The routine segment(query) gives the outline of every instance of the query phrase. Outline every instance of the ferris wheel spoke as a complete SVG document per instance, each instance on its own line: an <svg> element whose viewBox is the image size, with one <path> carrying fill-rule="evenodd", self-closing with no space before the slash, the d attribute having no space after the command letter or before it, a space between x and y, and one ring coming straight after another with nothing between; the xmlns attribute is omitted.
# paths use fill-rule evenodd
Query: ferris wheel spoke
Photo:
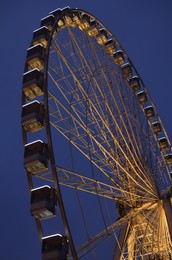
<svg viewBox="0 0 172 260"><path fill-rule="evenodd" d="M114 124L119 132L126 145L128 150L131 155L135 154L135 158L133 155L133 159L134 161L136 156L137 158L139 153L140 154L142 147L138 148L138 143L140 142L140 138L136 140L136 135L133 131L133 127L131 123L131 116L129 119L128 113L129 113L126 109L126 105L124 103L124 98L123 94L120 89L118 75L119 73L118 68L115 72L112 68L111 72L116 85L120 100L122 105L123 115L121 109L116 100L115 97L114 93L112 91L112 79L110 80L107 78L109 70L109 65L112 65L110 64L106 64L106 66L102 66L102 62L100 60L94 47L92 47L93 53L94 51L93 56L97 59L99 66L101 69L100 78L102 74L103 76L100 81L100 82L95 80L97 79L95 75L91 75L96 82L96 87L99 91L101 95L105 100L105 104L106 108L109 112L113 120ZM112 107L109 106L108 100L111 100L112 99L114 104L117 111L117 113L120 119L120 127L118 124L116 120L114 115L114 111L110 111ZM105 81L107 85L108 90L110 94L109 96L105 96L104 92L103 91L100 87L101 86L102 88L102 81ZM121 130L121 125L123 129L124 128L127 135L127 140L126 142L126 138L124 138L124 135ZM135 114L134 109L134 107L130 113L130 114ZM128 147L128 142L132 147L132 149ZM91 42L89 46L92 46ZM108 70L105 69L108 67ZM127 95L126 98L128 98ZM132 106L131 104L130 107ZM128 129L127 127L128 124ZM135 142L135 147L134 145Z"/></svg>
<svg viewBox="0 0 172 260"><path fill-rule="evenodd" d="M158 257L169 256L170 252L171 244L169 237L169 232L164 220L164 211L161 203L154 204L146 205L138 211L140 211L131 221L131 228L127 240L126 247L124 250L123 255L124 259L137 259L137 257L148 257L149 255L153 255Z"/></svg>
<svg viewBox="0 0 172 260"><path fill-rule="evenodd" d="M130 223L129 221L126 225L122 226L119 232L117 239L116 247L114 252L113 259L113 260L117 259L121 259L122 253L123 255L124 248L128 238L128 236L130 229Z"/></svg>
<svg viewBox="0 0 172 260"><path fill-rule="evenodd" d="M140 195L140 196L134 193L132 195L131 191L121 190L123 189L107 184L109 183L102 182L95 179L89 178L83 175L57 166L56 168L59 181L59 184L71 188L83 191L84 192L90 193L97 196L101 196L111 200L117 201L129 206L130 208L130 204L127 200L128 196L132 196L134 200L145 202L143 201L152 201L152 197L150 199ZM35 176L35 177L53 182L53 177L51 172L43 172L45 173L40 173Z"/></svg>
<svg viewBox="0 0 172 260"><path fill-rule="evenodd" d="M78 258L80 258L85 255L90 251L101 244L102 243L109 238L114 235L114 234L123 224L125 225L122 220L117 220L116 222L109 226L105 229L99 233L92 237L77 249L78 254L80 257Z"/></svg>
<svg viewBox="0 0 172 260"><path fill-rule="evenodd" d="M117 144L119 149L122 153L123 156L125 156L125 160L129 161L128 162L128 163L137 176L137 177L142 179L142 182L144 182L144 178L141 177L141 176L146 174L147 175L147 172L142 172L141 174L137 172L136 171L134 166L133 168L133 163L132 161L133 159L134 160L137 166L138 171L139 170L138 165L136 162L135 158L133 156L132 152L131 152L129 148L127 151L130 151L130 152L132 155L132 160L128 160L128 155L129 154L125 155L125 151L122 150L121 147L118 142L115 142L115 144ZM70 67L68 62L64 56L62 54L62 58L63 58L66 65L70 71L71 74L73 78L79 85L83 92L83 94L86 98L87 95L85 91L74 74ZM96 117L98 116L106 127L107 129L107 127L101 116L91 100L92 99L89 99L89 103L90 103L94 110L91 110L91 114L94 114L96 111ZM146 186L150 185L148 184L149 180L152 181L149 177L150 176L146 176L147 180L147 183L145 183ZM114 142L114 140L113 136L109 128L108 130L108 134L109 132L111 136L112 137ZM125 145L128 146L127 142L125 141ZM78 119L82 122L80 118ZM126 139L124 137L123 140L125 140ZM152 186L152 183L149 184ZM59 53L59 49L57 49L58 51ZM76 113L76 110L75 111ZM77 115L78 117L78 114Z"/></svg>
<svg viewBox="0 0 172 260"><path fill-rule="evenodd" d="M80 143L85 143L86 150L88 146L86 136L90 135L89 136L90 140L94 143L94 145L98 150L102 152L102 158L106 158L106 160L109 164L111 161L114 165L114 162L126 176L142 189L147 189L143 187L144 186L139 184L140 181L144 183L144 185L148 187L147 191L148 193L150 189L150 193L154 194L154 186L150 187L149 183L145 182L141 176L137 173L135 169L134 170L135 173L138 178L138 183L132 176L117 159L104 147L104 142L99 143L101 142L94 136L93 136L92 132L88 130L86 124L81 123L78 119L73 116L70 111L65 108L65 107L60 103L61 102L54 97L53 98L56 102L60 108L61 112L62 110L64 115L65 112L65 117L59 120L59 119L51 123L65 138L69 139L69 132L70 134L70 140L75 147L79 147ZM69 124L69 118L72 118L73 122L76 127L75 128L71 128ZM95 150L94 146L93 148L92 146L93 152L93 158L96 157ZM88 152L88 150L83 154L88 154L86 155L87 159L89 157ZM83 153L83 148L84 147L79 148L79 150ZM125 154L124 161L127 157ZM63 124L63 128L61 125L59 124ZM113 172L114 172L114 168L113 167ZM132 165L132 169L134 168ZM51 116L51 111L50 114ZM79 132L80 134L77 133ZM94 164L94 159L93 162ZM114 177L114 173L113 174Z"/></svg>
<svg viewBox="0 0 172 260"><path fill-rule="evenodd" d="M133 133L133 127L131 125L130 121L128 117L126 117L128 122L130 126L130 130L129 128L130 134L129 133L126 127L126 123L124 123L123 118L124 117L121 117L121 121L122 121L125 128L125 130L127 133L128 140L126 141L125 140L124 136L123 139L125 141L125 145L128 146L128 145L127 141L128 141L132 144L131 145L133 144L133 140L135 140L135 134L133 134L132 139L132 143L131 140L131 133ZM81 61L84 60L84 62L86 65L90 73L91 74L92 74L92 72L89 67L89 66L85 60L85 58L83 54L82 55L82 51L75 39L75 38L72 33L72 37L71 37L76 46L77 51L79 52L79 56L81 56ZM99 86L98 81L97 83L95 75L92 75L92 77L91 77L95 83L97 89L99 89L99 91L103 98L105 98L105 97L102 93L102 91ZM133 150L135 153L135 149L130 151L129 147L127 148L131 155L133 155ZM108 102L105 102L105 105L108 106L108 110L109 109ZM99 105L99 111L102 111L101 107ZM104 71L103 68L101 72L103 75ZM125 108L123 100L122 99L122 103L124 107ZM118 127L118 131L121 131L120 128L121 127ZM92 89L94 90L94 85L92 85ZM126 108L125 110L125 114L127 115ZM115 125L118 126L118 125L115 121ZM138 139L135 143L137 144L138 143ZM140 149L137 149L138 152L140 152ZM116 105L118 109L119 110L118 105ZM133 160L135 160L135 157L133 157ZM66 57L63 57L63 61L65 58ZM91 82L88 82L88 86L90 83ZM121 112L119 111L120 116L121 114ZM67 63L68 63L66 59L65 61ZM115 95L112 95L113 99L114 98L113 96ZM99 63L100 63L99 59L98 62ZM87 77L87 73L85 76ZM115 99L114 102L115 103L116 103ZM111 111L111 115L113 114ZM97 54L95 53L94 53L95 55ZM74 56L73 54L72 58ZM99 104L99 102L96 103ZM71 30L70 33L71 35ZM101 65L100 67L102 67ZM106 123L105 125L107 125ZM140 166L142 166L141 164ZM147 177L149 177L148 175ZM91 47L91 44L90 45ZM95 96L96 98L96 95Z"/></svg>
<svg viewBox="0 0 172 260"><path fill-rule="evenodd" d="M150 255L149 254L154 252L150 250L154 250L153 247L153 241L155 241L156 231L155 220L157 213L158 205L156 206L150 207L150 210L146 211L147 210L142 211L133 222L132 225L131 238L129 239L129 243L133 243L135 245L133 250L127 253L130 255L133 253L133 257L140 256L140 255L144 256L144 254ZM133 241L131 241L131 239L133 236ZM140 225L138 224L141 223Z"/></svg>
<svg viewBox="0 0 172 260"><path fill-rule="evenodd" d="M109 226L105 229L91 238L82 245L77 251L79 254L81 256L86 254L91 250L96 247L106 239L109 237L114 236L117 241L118 246L117 246L115 251L114 253L114 257L118 256L122 256L124 250L125 245L127 244L127 240L129 236L130 228L132 221L137 219L144 211L148 206L151 207L155 204L153 203L145 203L145 205L135 210L130 210L125 216L121 218L116 220L113 224ZM118 232L118 236L114 233Z"/></svg>
<svg viewBox="0 0 172 260"><path fill-rule="evenodd" d="M171 242L171 247L172 245L172 223L171 225L172 212L170 199L166 199L163 204L164 210L164 216L166 220L167 230L168 228L169 235Z"/></svg>

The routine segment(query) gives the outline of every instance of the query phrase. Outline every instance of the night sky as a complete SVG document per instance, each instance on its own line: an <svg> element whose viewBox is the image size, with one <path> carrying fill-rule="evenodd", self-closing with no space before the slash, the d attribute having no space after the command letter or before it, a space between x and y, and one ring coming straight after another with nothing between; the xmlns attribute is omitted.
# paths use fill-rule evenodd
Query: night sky
<svg viewBox="0 0 172 260"><path fill-rule="evenodd" d="M1 184L0 195L1 199L0 234L0 259L7 260L11 259L18 260L36 260L41 259L41 247L34 221L29 212L30 206L29 192L26 175L23 165L23 152L22 133L20 124L21 108L21 99L22 77L26 55L26 51L30 44L32 36L32 32L39 27L41 18L47 16L51 10L68 6L88 11L100 20L113 34L118 40L125 50L134 64L150 94L157 109L170 139L172 140L172 111L171 107L172 91L172 68L171 64L172 60L172 4L171 0L147 0L143 1L131 0L125 0L121 1L111 0L102 1L98 0L90 1L68 0L52 1L42 1L38 0L32 1L7 1L0 2L0 10L1 38L0 42L1 58L0 68L1 96L0 108L1 122L0 132L1 134L0 142L1 152L0 166Z"/></svg>

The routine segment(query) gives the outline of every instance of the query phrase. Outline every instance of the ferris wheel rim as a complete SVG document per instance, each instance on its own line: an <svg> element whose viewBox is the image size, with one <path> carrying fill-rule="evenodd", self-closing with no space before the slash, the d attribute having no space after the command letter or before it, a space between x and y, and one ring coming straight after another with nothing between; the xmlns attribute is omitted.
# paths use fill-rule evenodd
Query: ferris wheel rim
<svg viewBox="0 0 172 260"><path fill-rule="evenodd" d="M44 89L45 93L44 97L45 111L46 111L45 116L47 138L50 152L52 170L55 180L56 189L60 192L59 182L57 173L56 168L54 156L53 145L51 134L50 125L49 115L48 106L48 91L47 93L48 85L48 69L49 53L51 44L55 30L56 30L58 21L65 15L61 14L61 16L56 19L52 28L46 49L44 77ZM136 74L144 87L144 84L141 78L137 72L135 68L125 51L113 35L107 28L107 27L102 24L96 17L91 14L80 9L70 9L70 12L82 12L93 18L108 31L108 32L118 44L127 57L127 59L131 64ZM65 222L67 223L65 224L67 229L68 237L71 243L71 248L73 252L73 257L74 255L77 260L77 256L70 232L69 230L66 216L65 215L65 210L63 214L63 217L66 218ZM61 194L59 192L61 209L63 212L63 202ZM154 105L155 111L156 113L156 109ZM146 93L148 93L147 90Z"/></svg>

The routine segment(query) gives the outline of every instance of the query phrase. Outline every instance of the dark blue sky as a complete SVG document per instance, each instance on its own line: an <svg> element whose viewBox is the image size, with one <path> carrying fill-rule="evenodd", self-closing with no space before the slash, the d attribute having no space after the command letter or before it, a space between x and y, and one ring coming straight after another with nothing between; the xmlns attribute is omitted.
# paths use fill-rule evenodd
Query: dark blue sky
<svg viewBox="0 0 172 260"><path fill-rule="evenodd" d="M0 3L0 12L1 38L0 42L1 58L0 68L1 96L0 109L1 123L0 131L1 135L0 142L1 151L0 164L1 185L0 194L1 201L0 220L0 259L7 260L11 259L18 260L36 260L41 259L40 246L35 224L29 212L30 202L26 176L23 166L23 153L22 134L20 125L22 76L24 68L26 53L26 49L29 47L32 36L32 32L39 27L40 19L48 15L49 12L57 8L63 8L64 6L77 7L87 11L95 16L108 27L124 48L137 69L149 92L158 110L165 127L170 138L172 141L172 111L171 107L172 93L172 68L171 64L172 60L172 4L171 0L147 0L143 1L131 0L125 0L121 1L111 0L102 1L98 0L90 1L68 0L52 1L26 1L13 0Z"/></svg>

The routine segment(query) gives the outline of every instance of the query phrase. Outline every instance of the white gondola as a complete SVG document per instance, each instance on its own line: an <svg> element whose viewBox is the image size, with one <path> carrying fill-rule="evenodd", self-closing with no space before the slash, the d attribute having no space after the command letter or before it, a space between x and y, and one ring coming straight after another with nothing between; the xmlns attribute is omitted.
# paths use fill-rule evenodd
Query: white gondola
<svg viewBox="0 0 172 260"><path fill-rule="evenodd" d="M141 105L145 104L147 100L147 96L145 92L143 91L141 91L137 93L136 96L139 103Z"/></svg>
<svg viewBox="0 0 172 260"><path fill-rule="evenodd" d="M94 37L98 35L99 33L99 29L97 24L95 20L92 20L90 23L90 27L87 31L88 35L92 37Z"/></svg>
<svg viewBox="0 0 172 260"><path fill-rule="evenodd" d="M90 28L90 17L85 14L82 14L81 17L81 21L78 27L80 30L88 30L86 29Z"/></svg>
<svg viewBox="0 0 172 260"><path fill-rule="evenodd" d="M31 215L38 219L42 220L45 219L55 216L57 203L57 199L56 197L55 190L49 186L47 185L46 185L31 190Z"/></svg>
<svg viewBox="0 0 172 260"><path fill-rule="evenodd" d="M153 118L155 115L154 108L152 106L148 106L144 108L144 110L145 114L148 119Z"/></svg>
<svg viewBox="0 0 172 260"><path fill-rule="evenodd" d="M172 164L172 153L167 153L169 154L164 155L164 158L168 166L171 166Z"/></svg>
<svg viewBox="0 0 172 260"><path fill-rule="evenodd" d="M122 51L120 50L118 51L114 53L113 52L113 56L115 63L119 66L123 64L124 64L125 60L124 62L124 55Z"/></svg>
<svg viewBox="0 0 172 260"><path fill-rule="evenodd" d="M25 145L24 158L24 166L26 170L32 174L35 174L43 171L48 170L48 153L47 144L43 143L41 140L37 140L35 141Z"/></svg>
<svg viewBox="0 0 172 260"><path fill-rule="evenodd" d="M112 54L116 52L116 46L115 42L111 39L109 39L105 44L105 48L107 53L111 55L114 55Z"/></svg>
<svg viewBox="0 0 172 260"><path fill-rule="evenodd" d="M47 43L49 38L50 32L48 28L44 26L38 29L33 32L32 45L34 45L34 46L38 44L40 44L45 48L47 47Z"/></svg>
<svg viewBox="0 0 172 260"><path fill-rule="evenodd" d="M126 64L122 64L121 67L122 74L123 78L124 78L128 79L132 77L132 67L130 63L124 63Z"/></svg>
<svg viewBox="0 0 172 260"><path fill-rule="evenodd" d="M102 29L99 30L99 33L96 37L98 44L103 45L106 43L107 43L108 39L108 36L106 30L102 28Z"/></svg>
<svg viewBox="0 0 172 260"><path fill-rule="evenodd" d="M140 90L140 82L138 77L137 76L133 76L133 77L129 79L129 84L132 90L135 92L139 90Z"/></svg>
<svg viewBox="0 0 172 260"><path fill-rule="evenodd" d="M36 68L43 71L44 67L45 54L43 46L40 44L38 44L32 47L28 48L27 53L26 64L32 69Z"/></svg>
<svg viewBox="0 0 172 260"><path fill-rule="evenodd" d="M151 124L151 125L153 133L156 135L161 133L161 125L159 121L156 121Z"/></svg>
<svg viewBox="0 0 172 260"><path fill-rule="evenodd" d="M33 99L44 94L43 87L44 82L43 73L41 71L37 69L33 69L23 74L23 85L22 87L24 95L26 98Z"/></svg>
<svg viewBox="0 0 172 260"><path fill-rule="evenodd" d="M168 142L166 137L162 137L158 139L158 143L161 151L162 150L169 148L168 147Z"/></svg>
<svg viewBox="0 0 172 260"><path fill-rule="evenodd" d="M28 132L36 132L42 129L43 129L44 125L43 119L44 111L43 105L38 101L36 99L35 101L28 103L22 106L22 117L21 124L24 130Z"/></svg>
<svg viewBox="0 0 172 260"><path fill-rule="evenodd" d="M53 15L49 15L41 19L41 24L40 25L41 27L46 26L50 31L52 29L55 21L55 19Z"/></svg>
<svg viewBox="0 0 172 260"><path fill-rule="evenodd" d="M42 239L42 260L66 260L69 250L68 242L65 236L63 236L60 234L55 234L55 235L44 237Z"/></svg>

